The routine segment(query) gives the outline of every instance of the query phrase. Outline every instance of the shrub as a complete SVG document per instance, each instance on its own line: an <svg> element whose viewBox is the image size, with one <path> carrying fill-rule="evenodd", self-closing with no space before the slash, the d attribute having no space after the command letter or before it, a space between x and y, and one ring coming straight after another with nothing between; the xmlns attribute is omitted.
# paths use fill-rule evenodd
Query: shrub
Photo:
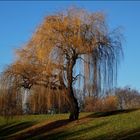
<svg viewBox="0 0 140 140"><path fill-rule="evenodd" d="M115 96L107 96L101 99L96 99L93 97L86 97L85 102L85 107L84 111L89 112L101 112L110 111L117 110L118 104L117 97Z"/></svg>
<svg viewBox="0 0 140 140"><path fill-rule="evenodd" d="M103 101L103 108L102 106L103 110L101 111L112 111L117 110L118 106L118 101L116 96L108 96L104 98Z"/></svg>

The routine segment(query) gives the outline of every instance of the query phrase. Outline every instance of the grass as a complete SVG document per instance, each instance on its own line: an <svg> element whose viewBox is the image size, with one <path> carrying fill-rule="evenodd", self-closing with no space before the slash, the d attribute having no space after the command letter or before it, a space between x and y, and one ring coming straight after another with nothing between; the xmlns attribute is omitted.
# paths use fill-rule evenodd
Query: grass
<svg viewBox="0 0 140 140"><path fill-rule="evenodd" d="M76 121L72 122L71 122L67 119L69 114L46 115L33 115L17 116L12 119L7 120L2 117L0 117L0 140L14 140L18 139L21 140L26 139L39 140L37 139L48 140L119 140L117 139L124 140L139 140L140 138L140 110L127 110L123 111L117 111L102 113L81 113L80 115L80 119Z"/></svg>

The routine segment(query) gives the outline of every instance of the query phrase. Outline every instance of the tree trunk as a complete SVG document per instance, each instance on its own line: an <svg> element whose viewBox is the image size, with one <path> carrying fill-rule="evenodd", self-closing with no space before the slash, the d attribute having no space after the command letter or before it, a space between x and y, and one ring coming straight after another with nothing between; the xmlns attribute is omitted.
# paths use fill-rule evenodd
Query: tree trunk
<svg viewBox="0 0 140 140"><path fill-rule="evenodd" d="M70 90L69 88L68 98L69 96L70 110L70 114L69 118L71 121L76 120L78 120L79 114L79 109L77 100L74 95L73 90L73 88L71 88Z"/></svg>
<svg viewBox="0 0 140 140"><path fill-rule="evenodd" d="M29 89L24 89L23 97L22 102L22 109L24 114L25 114L29 113L29 100L28 102L29 95L29 91L30 93Z"/></svg>
<svg viewBox="0 0 140 140"><path fill-rule="evenodd" d="M73 60L72 58L69 62L68 60L67 67L67 74L68 86L67 91L68 89L68 97L70 109L70 114L69 118L71 121L76 120L78 119L79 115L79 109L77 100L74 95L73 88L73 68L76 62L76 57L73 57Z"/></svg>

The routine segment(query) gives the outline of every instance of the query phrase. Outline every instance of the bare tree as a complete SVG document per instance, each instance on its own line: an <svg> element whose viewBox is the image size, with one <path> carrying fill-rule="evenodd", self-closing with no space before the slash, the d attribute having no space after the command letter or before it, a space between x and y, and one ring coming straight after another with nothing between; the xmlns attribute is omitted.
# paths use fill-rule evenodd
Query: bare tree
<svg viewBox="0 0 140 140"><path fill-rule="evenodd" d="M127 86L123 88L119 88L115 89L115 94L118 99L119 108L122 109L126 109L139 108L140 106L140 95L139 91L138 91L135 89L133 89L128 86Z"/></svg>

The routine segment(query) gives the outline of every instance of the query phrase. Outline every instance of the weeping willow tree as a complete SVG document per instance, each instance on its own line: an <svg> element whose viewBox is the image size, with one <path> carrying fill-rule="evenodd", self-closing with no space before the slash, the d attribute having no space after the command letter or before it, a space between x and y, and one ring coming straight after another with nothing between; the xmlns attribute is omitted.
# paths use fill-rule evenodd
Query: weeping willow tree
<svg viewBox="0 0 140 140"><path fill-rule="evenodd" d="M79 109L77 99L75 95L73 87L75 82L81 75L81 74L74 75L74 69L79 69L82 73L84 80L82 80L82 83L90 82L93 86L93 93L96 97L100 91L108 88L112 86L116 78L117 66L119 59L121 55L121 36L117 30L110 32L108 27L106 23L104 14L99 12L95 13L90 13L82 9L73 8L67 10L67 11L52 15L47 16L37 29L27 44L22 48L17 51L18 56L16 61L10 68L9 75L6 77L10 77L12 76L10 84L15 84L17 88L22 86L27 89L29 89L34 85L40 85L52 90L61 90L65 91L70 113L69 120L77 120L79 115ZM78 66L78 61L82 61L82 65Z"/></svg>
<svg viewBox="0 0 140 140"><path fill-rule="evenodd" d="M2 106L1 104L2 110L1 115L3 115L7 118L11 117L16 114L17 116L17 114L21 114L21 106L22 100L20 94L20 87L18 86L19 84L19 79L16 75L15 77L15 72L11 71L12 68L10 67L8 67L1 75L0 79L1 83L0 81L1 88L0 86L1 90L1 96L3 96Z"/></svg>
<svg viewBox="0 0 140 140"><path fill-rule="evenodd" d="M88 54L84 55L84 62L85 60L84 67L84 77L85 75L84 84L89 83L86 85L92 85L92 93L89 93L89 96L93 96L98 99L99 93L103 93L108 90L110 90L115 84L116 86L117 78L117 68L121 57L123 53L122 54L122 49L121 44L122 36L120 33L119 27L118 29L113 30L112 32L106 33L107 41L106 39L105 44L99 41L99 43L96 48L92 51L92 54ZM89 88L87 87L85 85L85 88Z"/></svg>

